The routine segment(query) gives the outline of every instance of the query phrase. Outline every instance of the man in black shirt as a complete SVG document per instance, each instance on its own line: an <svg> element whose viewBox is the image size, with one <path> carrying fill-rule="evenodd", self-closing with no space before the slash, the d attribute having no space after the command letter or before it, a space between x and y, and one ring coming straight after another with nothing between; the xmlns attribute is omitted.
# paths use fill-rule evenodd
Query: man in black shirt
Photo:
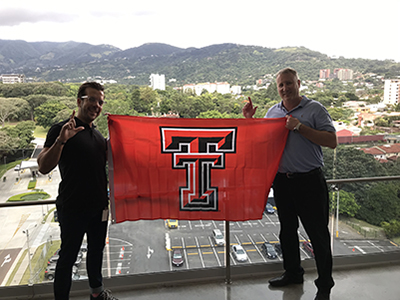
<svg viewBox="0 0 400 300"><path fill-rule="evenodd" d="M96 299L117 300L109 291L104 289L102 279L102 269L103 253L107 230L108 210L107 178L106 173L107 147L106 140L96 128L93 122L101 113L104 102L104 87L95 82L86 82L79 87L77 98L78 112L76 117L74 111L69 119L52 126L48 132L44 147L37 159L40 173L46 174L59 165L62 180L59 186L59 192L56 203L61 232L61 247L55 273L54 290L55 300L62 300L69 299L72 277L72 269L78 254L85 232L87 236L88 248L86 264L91 294L90 299Z"/></svg>

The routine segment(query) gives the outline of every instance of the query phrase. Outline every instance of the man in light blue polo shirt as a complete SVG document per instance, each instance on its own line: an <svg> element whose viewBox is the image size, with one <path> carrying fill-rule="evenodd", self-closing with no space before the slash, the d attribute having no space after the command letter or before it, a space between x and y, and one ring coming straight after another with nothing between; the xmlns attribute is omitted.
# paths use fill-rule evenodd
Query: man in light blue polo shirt
<svg viewBox="0 0 400 300"><path fill-rule="evenodd" d="M334 285L332 274L332 256L328 223L329 196L326 181L321 169L323 165L323 157L321 145L334 149L337 145L336 133L330 116L326 109L318 102L299 94L300 82L296 70L287 67L277 73L277 88L282 101L271 108L266 114L265 118L277 118L286 117L286 128L290 130L280 164L273 185L275 202L277 206L279 219L281 224L280 236L285 273L279 277L268 280L271 286L279 287L291 284L302 284L304 271L301 265L299 245L299 239L297 231L299 226L298 219L299 217L311 241L313 247L318 274L315 284L318 290L314 300L330 300L330 290ZM252 118L257 109L250 100L243 108L243 115L247 118Z"/></svg>

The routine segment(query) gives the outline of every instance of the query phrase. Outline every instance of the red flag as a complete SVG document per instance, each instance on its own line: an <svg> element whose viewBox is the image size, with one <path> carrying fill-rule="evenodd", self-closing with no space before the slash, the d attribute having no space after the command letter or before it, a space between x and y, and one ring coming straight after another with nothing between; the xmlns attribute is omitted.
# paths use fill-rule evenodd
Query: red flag
<svg viewBox="0 0 400 300"><path fill-rule="evenodd" d="M253 219L261 219L266 203L269 191L278 168L279 162L285 146L288 131L285 127L286 118L268 119L178 119L109 115L108 120L111 154L109 158L109 166L112 216L114 222L118 223L129 220L150 219L213 220L243 221Z"/></svg>

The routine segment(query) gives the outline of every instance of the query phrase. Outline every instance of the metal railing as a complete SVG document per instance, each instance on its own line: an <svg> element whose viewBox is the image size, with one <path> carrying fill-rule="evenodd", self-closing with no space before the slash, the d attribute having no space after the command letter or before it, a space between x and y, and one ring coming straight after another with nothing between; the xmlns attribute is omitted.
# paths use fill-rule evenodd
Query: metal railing
<svg viewBox="0 0 400 300"><path fill-rule="evenodd" d="M230 283L232 277L238 278L242 277L253 276L256 274L269 275L281 272L282 268L281 262L258 263L230 266L229 247L230 243L229 222L225 221L226 236L225 251L225 266L202 269L182 270L171 272L163 272L135 275L129 275L107 278L104 279L107 286L116 290L131 289L137 287L142 287L157 286L167 284L178 284L192 282L198 282L214 280L223 280L227 283ZM393 251L388 253L369 254L363 255L334 257L334 269L349 268L365 265L400 263L400 251ZM0 299L14 299L19 297L28 298L38 294L44 297L51 297L52 293L52 283L40 283L35 285L4 287L0 287ZM400 180L400 176L387 176L383 177L354 178L348 179L331 179L327 180L328 185L340 189L344 184L362 182L374 182ZM0 208L55 204L55 199L50 200L45 200L4 203L0 203ZM87 281L74 282L74 290L71 291L71 295L83 293L87 291ZM313 260L307 260L302 263L305 269L316 269Z"/></svg>

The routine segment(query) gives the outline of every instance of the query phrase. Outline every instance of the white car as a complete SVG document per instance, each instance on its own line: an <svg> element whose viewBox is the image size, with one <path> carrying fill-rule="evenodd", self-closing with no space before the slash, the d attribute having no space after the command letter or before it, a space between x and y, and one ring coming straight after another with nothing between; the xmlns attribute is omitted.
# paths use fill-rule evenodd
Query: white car
<svg viewBox="0 0 400 300"><path fill-rule="evenodd" d="M212 236L214 241L217 246L223 246L225 243L224 237L220 229L214 229L212 232Z"/></svg>
<svg viewBox="0 0 400 300"><path fill-rule="evenodd" d="M246 252L241 245L233 245L232 248L232 253L235 259L240 262L243 262L248 260L248 257Z"/></svg>

